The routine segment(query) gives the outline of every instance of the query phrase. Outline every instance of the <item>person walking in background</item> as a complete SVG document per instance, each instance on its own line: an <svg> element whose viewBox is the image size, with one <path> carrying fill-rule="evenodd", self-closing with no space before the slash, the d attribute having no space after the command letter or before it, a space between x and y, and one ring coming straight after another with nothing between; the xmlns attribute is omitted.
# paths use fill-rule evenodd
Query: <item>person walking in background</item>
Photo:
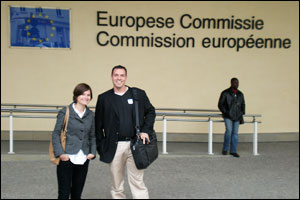
<svg viewBox="0 0 300 200"><path fill-rule="evenodd" d="M64 119L66 112L66 108L64 108L58 112L56 124L52 136L53 147L55 156L60 157L60 162L57 168L58 192L58 199L69 199L70 194L72 199L80 199L84 186L88 171L89 161L95 158L96 154L96 146L95 131L94 114L87 106L90 102L92 98L92 91L89 85L82 83L76 86L73 92L73 102L69 106L69 119L67 128L65 152L63 149L60 140L60 134L63 127Z"/></svg>
<svg viewBox="0 0 300 200"><path fill-rule="evenodd" d="M223 91L220 96L218 104L218 107L221 112L224 119L226 130L225 132L223 148L222 153L223 155L227 155L229 147L230 145L230 155L233 155L235 157L239 157L241 156L237 153L238 137L238 133L239 123L243 124L244 123L243 118L244 113L245 115L245 102L243 93L239 90L238 91L239 83L239 82L237 78L232 78L231 81L231 87Z"/></svg>
<svg viewBox="0 0 300 200"><path fill-rule="evenodd" d="M111 190L112 198L126 198L124 191L124 182L125 166L127 165L128 182L134 199L148 199L149 197L148 190L143 181L144 170L137 170L130 147L130 142L136 135L135 129L136 119L132 92L132 88L125 85L127 78L127 70L125 67L118 65L112 69L111 77L113 84L113 89L109 90L98 96L98 100L96 106L95 118L96 136L97 150L100 156L100 161L110 164L110 171L112 179L112 188ZM153 127L155 119L155 109L151 104L144 90L136 89L139 102L139 108L140 136L144 144L148 141L149 143L149 134L153 134Z"/></svg>

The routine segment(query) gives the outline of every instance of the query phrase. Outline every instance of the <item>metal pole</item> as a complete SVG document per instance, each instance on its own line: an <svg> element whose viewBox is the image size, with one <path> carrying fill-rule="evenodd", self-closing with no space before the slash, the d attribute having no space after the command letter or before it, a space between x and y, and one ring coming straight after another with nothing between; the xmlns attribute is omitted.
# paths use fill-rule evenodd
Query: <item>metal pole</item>
<svg viewBox="0 0 300 200"><path fill-rule="evenodd" d="M213 132L213 122L209 117L209 129L208 144L208 153L209 155L213 155L212 144L213 134L212 136Z"/></svg>
<svg viewBox="0 0 300 200"><path fill-rule="evenodd" d="M10 118L9 116L10 120L10 137L9 142L10 140L9 150L8 154L15 154L13 151L13 116L11 111L10 114Z"/></svg>
<svg viewBox="0 0 300 200"><path fill-rule="evenodd" d="M258 125L257 121L254 121L254 126L253 141L253 155L259 155L258 152L258 137L257 132L258 134L257 127L257 123Z"/></svg>
<svg viewBox="0 0 300 200"><path fill-rule="evenodd" d="M168 154L167 149L167 120L164 115L163 120L163 144L162 148L163 150L162 154Z"/></svg>

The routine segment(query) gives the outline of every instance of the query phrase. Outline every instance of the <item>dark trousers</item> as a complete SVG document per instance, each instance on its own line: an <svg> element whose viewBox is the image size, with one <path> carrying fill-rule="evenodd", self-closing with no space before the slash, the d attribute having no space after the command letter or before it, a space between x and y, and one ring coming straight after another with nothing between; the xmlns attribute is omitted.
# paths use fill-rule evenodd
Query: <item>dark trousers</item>
<svg viewBox="0 0 300 200"><path fill-rule="evenodd" d="M57 167L58 190L58 199L69 199L70 193L71 195L71 199L80 199L84 186L88 170L89 160L88 160L83 164L85 165L77 165L73 164L70 160L68 161L60 161L60 163Z"/></svg>

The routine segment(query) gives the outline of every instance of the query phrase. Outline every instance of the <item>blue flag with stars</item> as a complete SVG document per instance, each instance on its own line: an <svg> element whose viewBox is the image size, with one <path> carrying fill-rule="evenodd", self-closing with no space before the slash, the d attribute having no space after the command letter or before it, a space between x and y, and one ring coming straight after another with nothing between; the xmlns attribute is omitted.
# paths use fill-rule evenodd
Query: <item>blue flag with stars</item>
<svg viewBox="0 0 300 200"><path fill-rule="evenodd" d="M35 8L21 7L10 7L10 37L11 35L10 44L13 47L29 47L52 48L70 48L70 10L66 9Z"/></svg>

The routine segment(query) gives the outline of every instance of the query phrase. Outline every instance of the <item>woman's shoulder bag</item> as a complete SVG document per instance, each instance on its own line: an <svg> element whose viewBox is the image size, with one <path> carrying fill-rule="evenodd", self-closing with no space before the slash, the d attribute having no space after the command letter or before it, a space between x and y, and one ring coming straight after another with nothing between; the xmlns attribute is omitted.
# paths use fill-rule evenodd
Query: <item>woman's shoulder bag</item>
<svg viewBox="0 0 300 200"><path fill-rule="evenodd" d="M66 140L66 135L68 123L69 117L69 107L66 108L66 113L64 119L64 123L63 128L61 132L60 137L61 144L63 148L63 150L65 150ZM52 138L50 139L49 150L49 159L53 164L58 165L59 165L60 159L60 158L55 156L53 147Z"/></svg>

